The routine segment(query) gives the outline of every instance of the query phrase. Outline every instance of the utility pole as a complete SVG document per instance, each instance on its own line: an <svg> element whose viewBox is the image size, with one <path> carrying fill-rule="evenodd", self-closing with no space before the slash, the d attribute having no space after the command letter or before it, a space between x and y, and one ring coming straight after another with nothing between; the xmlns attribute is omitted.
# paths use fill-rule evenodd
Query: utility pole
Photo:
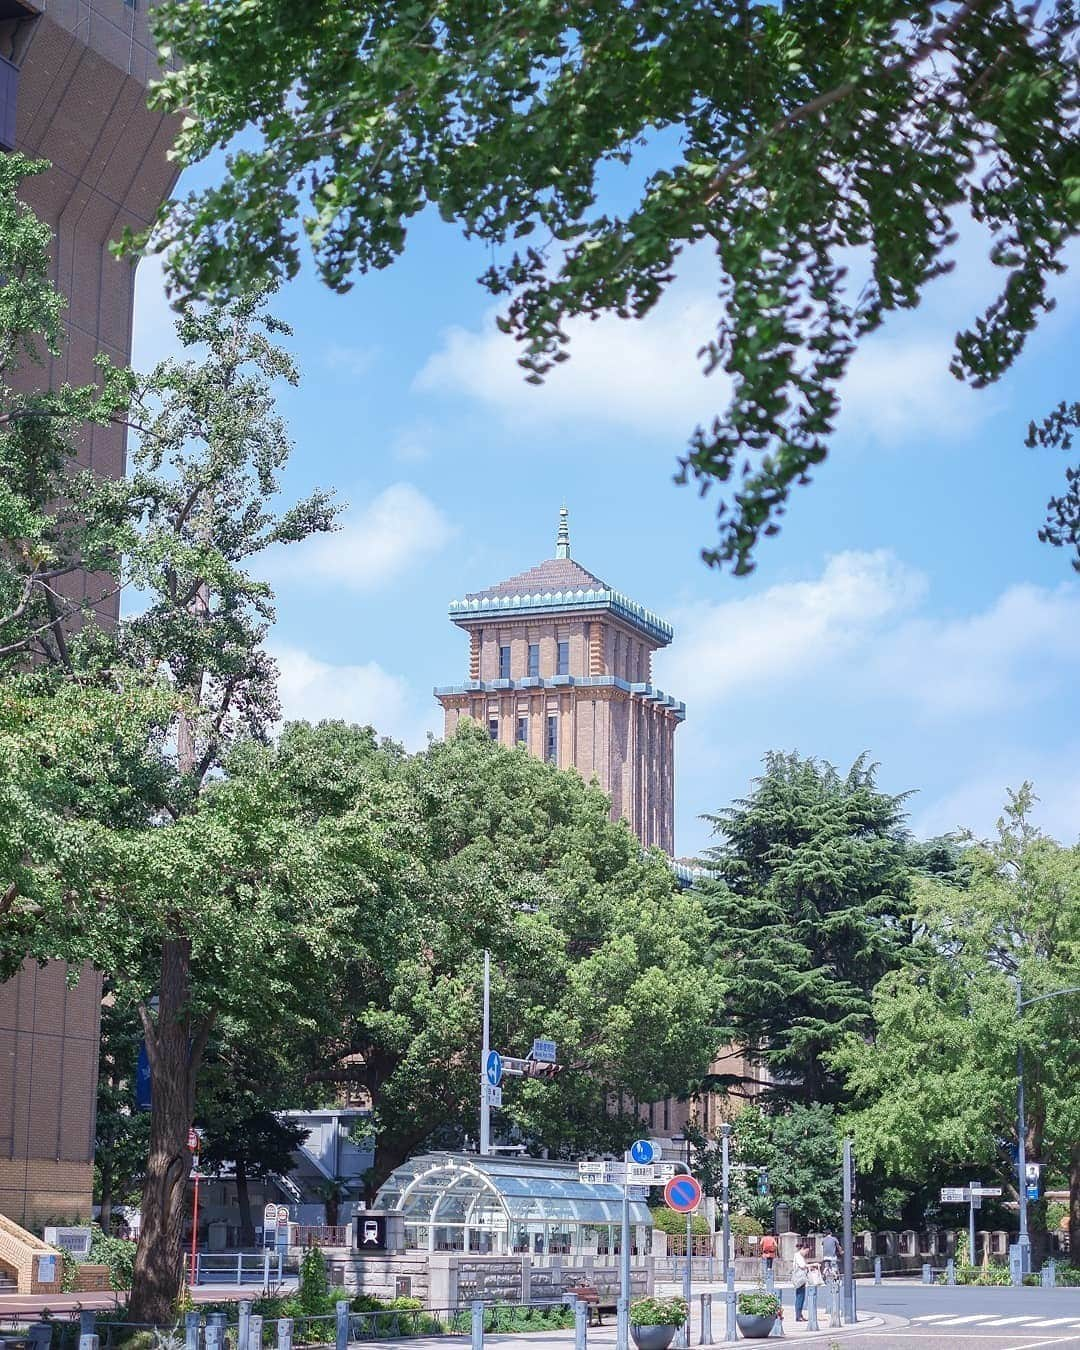
<svg viewBox="0 0 1080 1350"><path fill-rule="evenodd" d="M843 1143L843 1211L842 1215L843 1261L843 1318L846 1325L855 1322L853 1270L853 1243L852 1224L853 1178L852 1143L851 1137L845 1137Z"/></svg>
<svg viewBox="0 0 1080 1350"><path fill-rule="evenodd" d="M722 1215L723 1270L725 1285L728 1280L730 1253L730 1196L729 1192L730 1174L730 1140L732 1129L730 1122L724 1122L721 1128L722 1142Z"/></svg>
<svg viewBox="0 0 1080 1350"><path fill-rule="evenodd" d="M969 1265L973 1267L977 1264L976 1257L975 1222L975 1210L977 1197L975 1193L976 1188L981 1187L981 1181L969 1181L968 1185L971 1192L969 1202Z"/></svg>
<svg viewBox="0 0 1080 1350"><path fill-rule="evenodd" d="M621 1232L620 1243L620 1287L617 1305L617 1327L616 1350L629 1350L629 1311L631 1280L630 1247L629 1186L624 1170L622 1194ZM624 1156L624 1163L629 1161L630 1156L627 1152Z"/></svg>
<svg viewBox="0 0 1080 1350"><path fill-rule="evenodd" d="M1017 1069L1017 1121L1018 1125L1017 1154L1018 1204L1019 1222L1018 1245L1020 1250L1021 1272L1026 1275L1031 1268L1027 1215L1026 1169L1026 1131L1024 1087L1023 1016L1024 1001L1022 995L1022 980L1018 971L1016 979L1016 1007L1018 1026Z"/></svg>
<svg viewBox="0 0 1080 1350"><path fill-rule="evenodd" d="M482 1156L490 1154L490 1106L487 1075L487 1065L490 1048L490 953L485 949L484 958L482 1041L479 1070L480 1090L480 1128L479 1151Z"/></svg>

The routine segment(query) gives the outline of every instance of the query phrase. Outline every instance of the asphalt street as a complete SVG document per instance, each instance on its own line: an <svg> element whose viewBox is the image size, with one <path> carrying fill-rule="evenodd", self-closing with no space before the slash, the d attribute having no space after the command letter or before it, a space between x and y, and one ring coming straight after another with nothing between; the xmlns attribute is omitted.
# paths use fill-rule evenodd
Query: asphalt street
<svg viewBox="0 0 1080 1350"><path fill-rule="evenodd" d="M842 1343L851 1350L881 1350L891 1345L912 1350L941 1350L953 1346L961 1350L1007 1350L1046 1345L1080 1348L1080 1289L929 1287L908 1284L875 1286L859 1283L857 1291L859 1312L879 1313L907 1319L905 1327L888 1327L863 1335L856 1333L845 1335Z"/></svg>

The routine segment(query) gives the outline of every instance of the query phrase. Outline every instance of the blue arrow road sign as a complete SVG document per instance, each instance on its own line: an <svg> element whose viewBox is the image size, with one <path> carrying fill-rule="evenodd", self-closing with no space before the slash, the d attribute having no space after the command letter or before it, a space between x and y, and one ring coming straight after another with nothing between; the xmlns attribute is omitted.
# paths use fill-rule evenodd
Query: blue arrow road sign
<svg viewBox="0 0 1080 1350"><path fill-rule="evenodd" d="M644 1165L652 1163L656 1154L655 1148L651 1140L639 1139L631 1145L630 1155L633 1162Z"/></svg>
<svg viewBox="0 0 1080 1350"><path fill-rule="evenodd" d="M498 1051L492 1050L488 1053L485 1065L485 1076L489 1086L496 1087L501 1083L503 1073L502 1058Z"/></svg>

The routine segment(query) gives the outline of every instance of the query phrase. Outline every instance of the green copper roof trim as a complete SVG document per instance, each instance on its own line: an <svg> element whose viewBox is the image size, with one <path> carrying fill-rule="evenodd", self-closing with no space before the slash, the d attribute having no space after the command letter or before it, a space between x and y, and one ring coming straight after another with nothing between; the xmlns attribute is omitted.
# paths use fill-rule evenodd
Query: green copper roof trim
<svg viewBox="0 0 1080 1350"><path fill-rule="evenodd" d="M449 617L454 620L492 614L512 615L519 613L555 612L570 609L606 609L638 628L662 645L670 643L675 635L672 625L622 593L609 589L574 590L510 596L480 595L470 599L452 601L449 606Z"/></svg>

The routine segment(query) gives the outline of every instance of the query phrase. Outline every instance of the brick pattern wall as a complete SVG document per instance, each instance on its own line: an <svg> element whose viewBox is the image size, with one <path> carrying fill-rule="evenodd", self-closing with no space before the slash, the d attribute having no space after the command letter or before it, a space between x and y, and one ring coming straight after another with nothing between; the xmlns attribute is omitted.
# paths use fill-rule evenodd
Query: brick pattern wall
<svg viewBox="0 0 1080 1350"><path fill-rule="evenodd" d="M55 1294L60 1292L62 1276L62 1259L58 1251L0 1214L0 1263L15 1274L17 1286L17 1292L21 1294ZM41 1279L41 1257L53 1258L53 1279Z"/></svg>

